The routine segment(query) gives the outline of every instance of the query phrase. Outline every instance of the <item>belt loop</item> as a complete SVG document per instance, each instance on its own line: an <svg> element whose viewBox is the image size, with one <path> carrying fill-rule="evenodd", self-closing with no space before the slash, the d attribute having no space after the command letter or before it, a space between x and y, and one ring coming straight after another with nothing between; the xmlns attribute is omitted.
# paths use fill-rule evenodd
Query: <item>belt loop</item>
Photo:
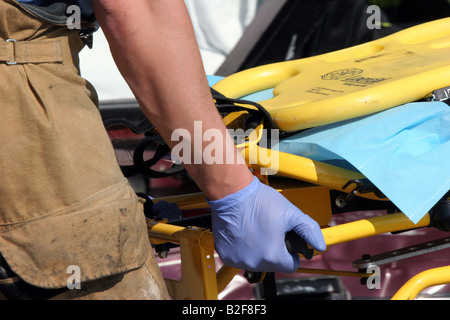
<svg viewBox="0 0 450 320"><path fill-rule="evenodd" d="M15 43L18 42L14 39L7 39L6 42L11 43L10 50L10 56L12 60L7 61L5 62L9 65L15 65L18 63L15 60Z"/></svg>
<svg viewBox="0 0 450 320"><path fill-rule="evenodd" d="M56 39L44 40L16 41L16 39L0 40L0 63L5 63L8 65L13 65L33 63L63 63L64 59L63 55L65 50L70 50L67 37L54 38Z"/></svg>

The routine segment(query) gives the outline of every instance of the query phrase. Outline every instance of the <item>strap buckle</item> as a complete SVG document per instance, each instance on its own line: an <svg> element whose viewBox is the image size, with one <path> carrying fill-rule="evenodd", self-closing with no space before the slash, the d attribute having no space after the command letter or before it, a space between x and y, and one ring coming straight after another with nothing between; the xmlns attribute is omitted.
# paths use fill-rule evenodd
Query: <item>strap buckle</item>
<svg viewBox="0 0 450 320"><path fill-rule="evenodd" d="M364 179L354 179L347 182L342 188L344 190L352 184L354 184L357 186L347 195L346 200L349 201L355 197L358 193L362 194L371 193L371 192L375 194L379 199L385 199L386 197L371 181L366 178L362 178Z"/></svg>
<svg viewBox="0 0 450 320"><path fill-rule="evenodd" d="M11 43L12 47L11 51L11 55L10 55L13 60L15 56L15 43L18 42L14 39L8 39L5 41ZM8 60L10 61L6 61L6 64L11 65L16 65L17 63L18 62L14 61Z"/></svg>

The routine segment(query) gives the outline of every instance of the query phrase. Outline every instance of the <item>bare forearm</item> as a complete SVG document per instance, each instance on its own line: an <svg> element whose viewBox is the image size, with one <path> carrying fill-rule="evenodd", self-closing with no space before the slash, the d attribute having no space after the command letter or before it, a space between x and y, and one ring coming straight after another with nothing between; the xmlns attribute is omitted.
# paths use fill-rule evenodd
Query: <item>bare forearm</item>
<svg viewBox="0 0 450 320"><path fill-rule="evenodd" d="M223 123L213 104L197 45L187 11L182 0L93 0L97 17L109 42L113 56L119 69L136 96L144 112L156 127L169 146L174 147L178 142L170 139L175 129L187 129L193 137L195 121L201 123L202 133L213 128L220 131L223 137L229 138ZM223 164L190 163L185 165L190 174L209 198L218 199L239 190L249 184L252 177L245 164L238 164L236 160L229 164ZM227 159L235 159L239 156L235 148L224 148L224 152L232 153ZM201 145L192 143L193 152L203 152L206 142Z"/></svg>

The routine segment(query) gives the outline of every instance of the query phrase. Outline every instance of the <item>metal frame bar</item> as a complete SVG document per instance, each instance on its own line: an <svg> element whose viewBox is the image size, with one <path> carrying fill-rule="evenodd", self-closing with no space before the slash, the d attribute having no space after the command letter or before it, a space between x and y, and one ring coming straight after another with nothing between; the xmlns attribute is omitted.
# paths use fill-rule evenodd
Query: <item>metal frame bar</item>
<svg viewBox="0 0 450 320"><path fill-rule="evenodd" d="M223 266L216 273L214 259L214 239L211 230L194 227L181 227L153 221L148 221L149 240L154 244L160 244L168 242L180 245L181 251L182 277L180 281L166 280L170 294L175 299L200 299L213 300L218 299L218 295L229 283L240 270L227 266ZM357 221L322 229L327 247L337 244L373 236L389 232L394 232L429 226L430 220L429 214L415 225L402 213L396 213ZM418 292L431 285L446 283L450 283L450 266L440 269L434 269L419 275L412 279L401 289L394 299L411 298L416 296ZM339 271L328 270L299 269L299 272L305 272L319 274L337 274L343 276L350 276L349 272L343 273ZM361 279L366 274L360 274ZM357 276L352 272L351 276Z"/></svg>

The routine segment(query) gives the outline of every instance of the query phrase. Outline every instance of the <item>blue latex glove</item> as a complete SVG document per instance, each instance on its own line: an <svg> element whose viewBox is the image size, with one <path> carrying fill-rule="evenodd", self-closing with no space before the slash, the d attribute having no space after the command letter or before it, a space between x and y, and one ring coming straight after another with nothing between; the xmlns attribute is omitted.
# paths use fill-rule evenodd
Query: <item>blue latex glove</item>
<svg viewBox="0 0 450 320"><path fill-rule="evenodd" d="M300 259L298 254L290 254L287 250L285 244L285 233L294 230L299 235L313 248L318 251L325 251L326 245L319 225L311 218L302 212L277 191L254 178L253 182L245 188L220 200L208 201L212 211L212 226L216 250L225 264L236 268L243 268L251 271L268 272L278 272L291 273L296 271L300 265Z"/></svg>

